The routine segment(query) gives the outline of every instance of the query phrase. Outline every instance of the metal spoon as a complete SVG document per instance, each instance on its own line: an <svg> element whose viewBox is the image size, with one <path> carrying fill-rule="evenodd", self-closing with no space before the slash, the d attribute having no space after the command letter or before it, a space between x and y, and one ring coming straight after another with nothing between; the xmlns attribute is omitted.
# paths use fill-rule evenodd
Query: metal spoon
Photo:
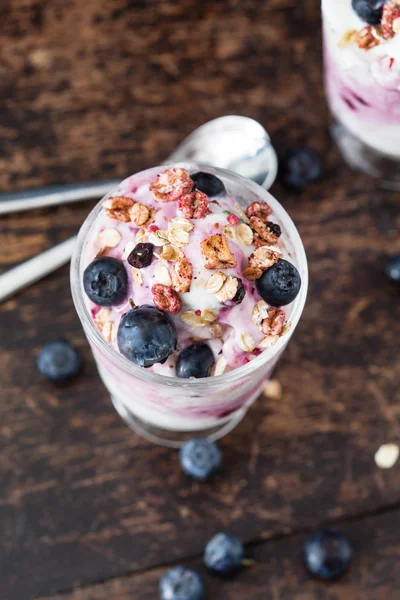
<svg viewBox="0 0 400 600"><path fill-rule="evenodd" d="M211 121L197 129L183 141L164 163L190 161L228 169L251 179L269 189L276 177L278 164L277 157L266 130L256 121L246 117L236 116L226 116ZM63 204L103 196L119 184L119 180L44 188L33 191L0 194L0 214L4 214L41 207ZM23 288L37 281L68 262L71 258L76 238L73 237L9 270L0 276L0 302L4 300Z"/></svg>
<svg viewBox="0 0 400 600"><path fill-rule="evenodd" d="M251 118L240 116L225 116L210 121L198 128L184 140L170 156L166 162L190 161L227 169L253 180L266 189L270 188L275 180L277 174L278 164L277 156L267 132L261 124Z"/></svg>
<svg viewBox="0 0 400 600"><path fill-rule="evenodd" d="M193 131L164 162L190 161L228 169L251 179L269 189L276 178L278 163L276 154L269 137L263 126L253 119L241 116L226 116L210 121ZM18 192L8 192L0 193L0 215L37 208L74 202L103 196L119 184L121 180L109 180L101 182L84 183L56 186Z"/></svg>

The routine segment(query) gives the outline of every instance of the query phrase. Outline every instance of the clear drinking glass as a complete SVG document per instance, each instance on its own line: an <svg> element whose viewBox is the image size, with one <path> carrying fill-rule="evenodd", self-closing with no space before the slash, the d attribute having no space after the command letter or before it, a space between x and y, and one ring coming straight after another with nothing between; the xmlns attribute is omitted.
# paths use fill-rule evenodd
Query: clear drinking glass
<svg viewBox="0 0 400 600"><path fill-rule="evenodd" d="M361 49L353 36L367 26L353 10L351 0L322 0L324 46L325 80L327 98L335 123L332 129L333 135L346 162L351 166L379 178L384 187L400 189L400 32L389 40L383 40L369 49ZM364 31L366 35L371 35L372 27ZM379 27L374 29L379 35Z"/></svg>
<svg viewBox="0 0 400 600"><path fill-rule="evenodd" d="M82 279L83 269L81 257L85 242L90 234L91 228L101 210L103 199L91 212L81 227L71 264L71 284L74 303L93 353L101 377L110 394L114 406L126 423L144 437L156 443L176 448L191 437L207 437L212 440L218 439L234 428L260 393L291 336L300 318L306 300L308 281L307 260L300 236L288 214L269 192L249 180L225 170L207 167L207 171L216 175L223 181L228 192L235 197L243 208L258 198L267 202L273 210L274 218L282 227L282 237L291 260L299 270L302 280L302 287L295 301L288 307L287 318L292 324L291 330L272 347L263 351L258 357L238 369L219 376L196 380L185 380L156 374L132 363L107 344L96 328L85 304ZM200 170L201 166L191 163L180 163L174 165L193 171ZM165 166L156 168L156 172L162 171Z"/></svg>

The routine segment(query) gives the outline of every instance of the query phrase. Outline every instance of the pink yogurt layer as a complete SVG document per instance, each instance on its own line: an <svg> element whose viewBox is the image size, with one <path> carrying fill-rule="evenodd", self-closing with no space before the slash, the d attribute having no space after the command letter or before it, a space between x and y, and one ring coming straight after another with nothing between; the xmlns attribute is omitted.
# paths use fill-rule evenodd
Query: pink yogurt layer
<svg viewBox="0 0 400 600"><path fill-rule="evenodd" d="M329 96L332 102L343 111L350 111L357 114L359 119L367 123L379 125L400 124L400 60L396 61L390 57L375 57L367 62L367 56L363 70L358 63L352 65L346 58L346 54L335 51L325 43L324 55L325 63L325 74ZM354 52L360 53L364 51L355 48Z"/></svg>
<svg viewBox="0 0 400 600"><path fill-rule="evenodd" d="M246 294L242 302L233 306L223 304L211 293L206 290L206 283L215 271L206 269L200 247L200 242L211 235L224 234L224 228L229 225L235 231L235 222L243 223L246 218L238 203L228 190L227 194L210 200L210 213L203 218L190 220L194 227L189 236L189 243L180 248L192 265L193 276L189 293L178 293L183 305L179 314L171 316L177 329L178 345L177 349L164 364L155 364L147 370L170 377L175 377L175 365L180 351L196 340L205 340L210 346L217 362L222 356L226 363L225 371L233 370L253 360L263 350L258 347L266 336L254 322L252 315L255 305L261 300L254 281L246 280L242 271L248 267L248 257L256 248L253 243L247 245L237 238L228 239L229 248L237 263L235 267L222 270L225 275L242 279ZM152 286L159 281L160 266L165 276L165 267L170 271L174 263L159 258L162 247L154 247L153 261L150 266L140 269L142 284L138 284L126 256L136 243L135 238L141 228L130 222L122 222L108 216L103 208L85 241L82 257L82 269L86 268L104 248L104 232L118 232L120 239L114 247L107 247L103 254L123 260L128 276L129 284L128 299L120 305L102 309L85 296L86 305L96 324L100 315L107 314L107 321L112 325L105 331L102 324L97 323L98 328L104 333L108 342L119 353L116 334L121 317L131 309L132 305L153 304ZM167 230L171 218L182 217L176 202L159 203L148 188L159 173L155 170L137 174L125 179L109 197L124 196L157 211L149 229ZM212 310L216 317L214 323L221 325L222 337L214 337L211 324L203 326L190 325L182 319L182 314L192 311L197 315ZM269 248L281 253L283 258L290 260L285 241L285 231L275 245ZM254 345L254 351L246 351L243 347L243 336ZM290 317L291 305L284 307L286 321ZM273 213L267 219L279 224ZM143 228L149 232L148 225ZM139 240L149 242L147 238ZM236 215L237 219L228 216Z"/></svg>

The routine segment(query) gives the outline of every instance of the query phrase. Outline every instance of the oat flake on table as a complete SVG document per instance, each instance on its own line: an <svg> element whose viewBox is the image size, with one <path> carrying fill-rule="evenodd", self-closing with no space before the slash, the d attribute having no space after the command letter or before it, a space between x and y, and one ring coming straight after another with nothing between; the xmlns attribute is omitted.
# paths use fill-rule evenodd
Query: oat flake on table
<svg viewBox="0 0 400 600"><path fill-rule="evenodd" d="M376 452L374 458L375 458L375 462L379 468L385 469L389 469L393 467L399 458L400 450L398 445L393 443L389 443L380 446Z"/></svg>

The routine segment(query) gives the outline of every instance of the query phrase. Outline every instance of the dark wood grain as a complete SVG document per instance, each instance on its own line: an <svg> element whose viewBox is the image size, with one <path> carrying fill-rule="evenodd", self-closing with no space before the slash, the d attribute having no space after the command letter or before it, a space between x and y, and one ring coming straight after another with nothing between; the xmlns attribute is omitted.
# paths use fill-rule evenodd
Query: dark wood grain
<svg viewBox="0 0 400 600"><path fill-rule="evenodd" d="M276 183L273 190L297 222L310 259L311 285L305 316L277 372L285 390L281 402L261 398L238 429L222 442L225 464L222 474L202 486L181 475L175 452L151 446L131 432L115 413L97 374L70 298L67 267L3 304L0 315L1 375L0 433L2 442L0 470L0 598L18 600L42 596L200 555L206 539L219 529L231 529L248 543L397 505L400 501L400 469L383 472L374 465L374 452L381 443L398 440L400 372L398 367L399 295L383 277L384 255L400 250L398 196L380 191L375 182L344 167L329 137L321 73L319 0L225 1L65 1L12 0L1 4L0 187L5 190L37 185L122 176L162 160L191 129L221 114L240 113L255 117L267 126L279 151L307 142L321 153L325 164L324 179L302 195L290 194ZM90 208L90 203L2 217L0 265L5 269L75 232ZM65 335L80 348L86 363L84 376L60 389L40 379L34 361L43 342ZM397 589L384 569L375 586L388 591ZM336 599L333 592L315 590L315 598ZM287 573L277 570L276 579L282 582Z"/></svg>
<svg viewBox="0 0 400 600"><path fill-rule="evenodd" d="M244 569L233 578L222 580L207 573L200 559L186 563L196 570L204 577L206 588L206 597L215 600L241 600L248 598L255 600L398 600L398 591L400 587L399 558L400 535L398 527L400 516L399 511L372 518L362 519L350 524L346 523L341 525L341 529L350 539L354 548L355 556L350 569L341 580L329 584L321 582L310 577L303 566L302 553L302 544L307 534L286 537L247 549L247 554L256 562L253 566ZM65 594L53 596L48 600L130 600L154 600L157 596L158 583L167 569L156 569L149 572L128 577L114 579L104 584L92 586Z"/></svg>

